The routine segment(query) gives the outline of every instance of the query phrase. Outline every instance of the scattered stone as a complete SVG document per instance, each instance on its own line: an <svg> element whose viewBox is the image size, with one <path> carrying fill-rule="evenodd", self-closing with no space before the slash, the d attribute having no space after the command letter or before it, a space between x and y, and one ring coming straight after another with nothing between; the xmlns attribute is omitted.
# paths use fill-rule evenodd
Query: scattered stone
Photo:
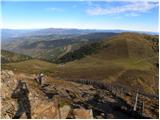
<svg viewBox="0 0 160 120"><path fill-rule="evenodd" d="M70 113L71 107L68 105L64 105L63 107L59 108L57 108L57 114L55 118L58 119L66 119L69 113Z"/></svg>
<svg viewBox="0 0 160 120"><path fill-rule="evenodd" d="M79 109L75 109L73 110L73 114L76 120L77 119L93 119L93 114L92 109L87 110L83 108Z"/></svg>

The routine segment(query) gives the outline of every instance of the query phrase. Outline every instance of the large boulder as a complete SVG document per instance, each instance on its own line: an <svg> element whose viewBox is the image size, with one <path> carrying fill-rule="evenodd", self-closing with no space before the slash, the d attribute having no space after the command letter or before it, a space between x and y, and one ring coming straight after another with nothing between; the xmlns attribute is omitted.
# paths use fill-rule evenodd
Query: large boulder
<svg viewBox="0 0 160 120"><path fill-rule="evenodd" d="M37 119L48 119L51 118L49 119L55 118L55 117L57 113L56 112L56 108L53 106L55 106L53 102L50 102L43 101L39 102L42 103L38 105L34 108L33 109L32 114L32 118Z"/></svg>

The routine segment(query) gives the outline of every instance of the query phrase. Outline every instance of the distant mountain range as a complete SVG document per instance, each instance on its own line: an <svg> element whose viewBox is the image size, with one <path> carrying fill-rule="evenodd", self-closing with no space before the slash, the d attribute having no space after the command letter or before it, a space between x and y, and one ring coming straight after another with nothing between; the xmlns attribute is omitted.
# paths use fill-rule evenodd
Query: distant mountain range
<svg viewBox="0 0 160 120"><path fill-rule="evenodd" d="M4 38L4 40L8 38L12 38L26 36L39 36L56 34L61 35L75 35L86 34L96 32L112 32L116 33L127 32L137 32L151 34L160 34L156 32L137 31L125 30L107 30L91 29L71 29L55 28L48 28L46 29L1 29L2 35L2 41Z"/></svg>
<svg viewBox="0 0 160 120"><path fill-rule="evenodd" d="M103 40L103 38L105 38L113 36L118 34L119 33L105 32L92 32L89 30L81 31L83 30L77 30L77 32L73 29L66 30L60 29L46 29L44 30L40 30L40 32L33 31L28 33L27 34L28 30L24 35L24 31L20 33L15 37L16 36L13 36L9 38L2 38L2 48L6 50L13 51L17 53L28 55L35 58L51 61L52 62L69 52L77 49L84 45L95 42ZM3 36L7 35L3 33L4 34Z"/></svg>
<svg viewBox="0 0 160 120"><path fill-rule="evenodd" d="M21 29L23 30L9 29L2 29L2 49L3 49L31 56L35 58L43 59L48 60L53 62L54 61L67 53L75 50L80 48L82 46L91 43L103 40L105 38L113 36L118 34L122 32L126 32L128 30L104 30L76 29L71 29L53 28L49 28L47 29L31 29L27 30ZM155 33L149 33L152 34L157 34Z"/></svg>

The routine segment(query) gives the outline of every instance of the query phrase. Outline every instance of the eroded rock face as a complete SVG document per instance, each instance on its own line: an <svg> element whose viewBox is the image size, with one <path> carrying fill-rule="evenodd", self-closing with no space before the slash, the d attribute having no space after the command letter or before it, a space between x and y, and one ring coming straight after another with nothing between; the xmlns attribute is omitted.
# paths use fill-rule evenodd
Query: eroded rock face
<svg viewBox="0 0 160 120"><path fill-rule="evenodd" d="M2 98L6 98L5 99L11 96L11 92L13 91L16 86L16 81L14 77L14 73L11 71L9 71L5 70L7 71L2 71L1 74L1 87L2 85L1 89L3 90L1 93Z"/></svg>
<svg viewBox="0 0 160 120"><path fill-rule="evenodd" d="M16 81L14 77L14 73L12 71L4 70L6 71L1 71L1 106L2 104L1 111L1 118L3 119L7 119L12 118L16 110L16 102L13 98L12 100L11 97L12 92L16 86Z"/></svg>

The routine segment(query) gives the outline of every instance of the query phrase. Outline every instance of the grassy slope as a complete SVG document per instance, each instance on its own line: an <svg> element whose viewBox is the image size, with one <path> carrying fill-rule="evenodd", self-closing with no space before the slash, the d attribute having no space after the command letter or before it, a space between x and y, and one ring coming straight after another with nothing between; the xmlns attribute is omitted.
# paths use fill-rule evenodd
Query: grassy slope
<svg viewBox="0 0 160 120"><path fill-rule="evenodd" d="M92 33L84 35L55 35L57 34L49 35L34 36L20 37L16 38L9 43L9 44L2 46L3 47L8 50L27 55L31 56L34 58L40 59L47 60L52 62L66 53L67 53L67 50L65 50L66 47L71 45L72 47L72 49L70 51L74 50L84 45L89 43L98 41L106 37L108 37L116 35L118 33L105 33L102 32L98 33Z"/></svg>
<svg viewBox="0 0 160 120"><path fill-rule="evenodd" d="M7 69L15 71L13 72L18 72L31 73L35 74L41 72L48 74L53 72L56 66L56 65L51 63L35 59L33 59L31 60L25 61L16 63L12 63L2 64L2 69Z"/></svg>
<svg viewBox="0 0 160 120"><path fill-rule="evenodd" d="M156 67L154 63L158 61L158 53L157 55L149 44L148 40L147 40L143 37L146 35L133 34L129 33L125 33L118 36L112 37L109 41L104 40L104 42L102 43L104 47L97 51L79 60L75 60L67 63L63 67L59 67L59 71L56 75L62 77L66 79L85 79L102 80L104 81L126 85L134 88L134 87L142 89L148 92L150 92L155 93L158 89L154 87L156 83L155 82L154 77L157 72L158 74L158 70Z"/></svg>
<svg viewBox="0 0 160 120"><path fill-rule="evenodd" d="M15 53L9 51L3 50L1 50L1 59L2 63L16 62L17 62L28 60L32 58L29 56L24 55Z"/></svg>
<svg viewBox="0 0 160 120"><path fill-rule="evenodd" d="M105 40L101 43L103 47L97 51L93 51L93 53L84 57L79 60L75 60L67 63L63 65L58 65L38 60L30 60L22 62L16 63L10 63L2 65L2 69L9 69L13 70L17 72L36 73L43 72L51 74L55 77L60 77L66 79L88 79L99 80L113 83L114 84L121 84L129 86L135 88L143 89L147 92L154 93L157 91L156 84L154 77L158 72L158 70L154 64L154 63L158 61L158 55L154 51L151 46L148 45L148 41L145 39L143 35L131 34L122 34L118 36L110 38L110 40Z"/></svg>

